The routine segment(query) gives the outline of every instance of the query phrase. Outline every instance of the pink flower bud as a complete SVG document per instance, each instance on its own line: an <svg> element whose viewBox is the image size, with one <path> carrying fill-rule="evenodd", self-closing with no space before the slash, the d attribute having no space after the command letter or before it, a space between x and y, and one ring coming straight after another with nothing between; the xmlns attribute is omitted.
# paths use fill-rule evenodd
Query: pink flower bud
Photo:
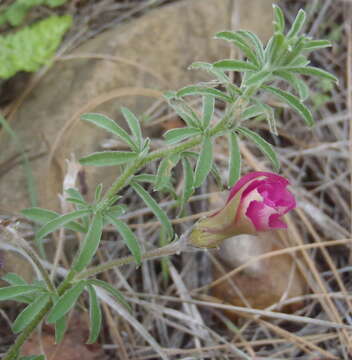
<svg viewBox="0 0 352 360"><path fill-rule="evenodd" d="M295 198L287 188L288 180L281 176L267 172L252 172L241 178L231 189L225 205L221 210L210 216L199 221L195 226L190 235L189 240L192 245L199 247L205 247L209 248L218 246L221 241L229 237L241 234L254 234L258 232L288 227L282 219L282 217L296 206Z"/></svg>

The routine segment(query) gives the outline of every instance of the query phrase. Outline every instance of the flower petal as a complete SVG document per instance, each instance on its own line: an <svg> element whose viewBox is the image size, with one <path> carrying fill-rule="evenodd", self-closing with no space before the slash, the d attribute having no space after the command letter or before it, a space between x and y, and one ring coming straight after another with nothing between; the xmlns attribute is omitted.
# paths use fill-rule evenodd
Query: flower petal
<svg viewBox="0 0 352 360"><path fill-rule="evenodd" d="M281 215L279 214L274 214L269 217L269 224L270 228L278 229L281 228L287 228L287 224L283 221L280 218Z"/></svg>
<svg viewBox="0 0 352 360"><path fill-rule="evenodd" d="M270 207L266 205L262 202L255 200L249 204L245 214L252 222L254 226L257 231L262 231L269 230L270 228L269 220L272 215L276 215L277 213L274 208Z"/></svg>
<svg viewBox="0 0 352 360"><path fill-rule="evenodd" d="M244 176L232 187L228 197L227 202L231 200L232 196L233 198L243 186L252 180L256 178L263 177L268 179L272 179L274 182L278 182L284 184L289 184L289 181L281 176L273 173L268 172L264 172L258 171L260 172L251 172Z"/></svg>

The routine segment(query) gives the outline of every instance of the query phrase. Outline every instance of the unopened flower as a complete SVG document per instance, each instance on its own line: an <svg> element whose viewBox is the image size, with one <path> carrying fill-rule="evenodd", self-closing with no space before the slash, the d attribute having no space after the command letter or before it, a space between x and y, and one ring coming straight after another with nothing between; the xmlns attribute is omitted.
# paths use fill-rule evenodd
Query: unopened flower
<svg viewBox="0 0 352 360"><path fill-rule="evenodd" d="M229 237L241 234L255 234L259 232L287 227L286 223L282 220L282 216L286 214L296 206L295 198L287 188L289 181L285 178L276 174L268 172L252 172L241 178L231 189L225 205L221 210L210 216L201 220L196 224L189 237L189 242L193 245L199 247L205 247L209 248L218 246L220 242Z"/></svg>

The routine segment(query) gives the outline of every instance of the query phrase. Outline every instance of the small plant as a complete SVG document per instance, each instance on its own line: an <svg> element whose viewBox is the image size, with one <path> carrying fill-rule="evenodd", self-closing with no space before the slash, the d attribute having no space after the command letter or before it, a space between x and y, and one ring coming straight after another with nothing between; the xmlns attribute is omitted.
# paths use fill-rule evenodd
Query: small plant
<svg viewBox="0 0 352 360"><path fill-rule="evenodd" d="M122 173L104 194L101 186L96 187L94 203L87 203L82 194L73 188L69 189L67 200L75 206L75 210L63 215L41 208L31 208L23 211L23 215L41 225L35 236L38 242L61 227L84 234L84 238L65 278L57 288L41 265L41 260L31 248L23 247L37 265L44 281L28 284L16 274L7 274L4 278L10 285L0 289L0 300L14 300L28 304L13 323L13 331L20 334L3 359L10 360L19 358L20 348L35 328L44 320L55 325L57 342L61 341L65 333L67 315L84 291L89 293L91 326L88 343L95 342L99 335L102 318L98 297L99 289L106 291L128 310L129 305L120 292L106 282L96 279L96 275L111 268L133 262L138 265L146 259L175 254L183 250L185 246L214 247L219 242L198 241L197 232L201 231L214 234L219 229L214 219L220 220L227 229L231 228L231 233L221 232L223 238L237 232L256 232L285 226L280 217L295 206L294 198L286 189L287 181L280 176L269 173L254 173L239 180L241 171L241 157L238 145L238 137L244 137L253 141L278 171L280 165L274 149L267 141L247 126L258 117L265 117L272 133L277 135L277 126L273 108L261 100L260 93L266 93L279 99L299 114L310 128L314 123L310 110L303 103L309 96L309 91L302 76L310 75L335 81L335 77L326 71L309 65L308 54L313 51L331 45L327 40L313 40L301 33L305 18L305 12L300 10L290 30L286 34L284 16L279 7L274 6L274 34L265 47L253 32L241 30L219 32L215 38L230 42L243 52L245 60L225 59L212 64L200 62L192 64L190 68L206 71L213 75L215 81L185 87L175 92L169 92L165 95L169 104L184 121L186 127L169 130L164 134L165 147L154 151L150 151L150 139L144 138L138 118L125 107L121 111L129 127L127 132L111 119L104 115L92 113L82 115L82 120L104 129L127 144L129 151L107 151L90 154L79 161L86 166L122 166ZM214 170L213 157L213 143L218 137L227 138L229 146L229 157L227 186L232 189L226 207L212 218L201 221L195 226L191 236L178 239L167 215L144 187L143 183L151 183L156 191L168 192L176 196L181 210L196 189L205 182L209 173ZM121 202L120 192L130 186L160 222L170 244L143 254L135 233L119 217L128 210ZM99 246L105 224L114 226L131 253L130 257L117 259L97 266L89 267ZM180 162L184 175L184 188L180 196L175 192L172 169ZM203 109L200 115L187 103L186 98L194 96L201 97ZM214 122L214 109L216 101L224 102L225 106L224 114L219 121ZM156 174L142 172L148 163L159 162ZM277 79L286 81L292 88L291 92L283 90L275 84ZM240 82L233 83L227 73L233 71L240 74ZM256 204L246 204L246 212L238 212L239 206L247 200ZM277 193L273 187L280 187ZM262 194L258 202L257 194Z"/></svg>
<svg viewBox="0 0 352 360"><path fill-rule="evenodd" d="M7 79L13 76L19 71L35 72L42 66L50 61L61 42L63 36L71 26L72 22L71 16L51 16L32 25L24 28L14 33L0 37L0 46L1 50L0 57L0 78Z"/></svg>

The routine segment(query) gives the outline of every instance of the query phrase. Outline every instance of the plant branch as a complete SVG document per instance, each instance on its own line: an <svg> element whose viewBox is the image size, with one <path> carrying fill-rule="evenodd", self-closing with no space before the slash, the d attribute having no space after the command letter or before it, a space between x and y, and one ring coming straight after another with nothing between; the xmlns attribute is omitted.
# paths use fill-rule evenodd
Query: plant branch
<svg viewBox="0 0 352 360"><path fill-rule="evenodd" d="M167 245L150 251L145 253L141 255L141 260L147 260L159 258L172 255L178 254L187 249L187 233L178 240L172 243ZM79 274L76 278L78 280L84 279L111 269L115 267L119 267L135 262L135 258L132 256L127 256L121 258L104 263L91 268ZM192 249L197 249L195 248L192 247Z"/></svg>
<svg viewBox="0 0 352 360"><path fill-rule="evenodd" d="M201 143L201 137L196 137L196 138L182 143L176 146L151 152L150 154L140 159L128 166L125 170L111 186L107 191L102 201L102 209L105 209L108 205L110 199L124 187L129 183L132 177L137 171L148 163L155 160L174 154L187 150Z"/></svg>
<svg viewBox="0 0 352 360"><path fill-rule="evenodd" d="M3 360L13 360L17 359L18 354L22 346L27 339L41 322L51 309L52 307L52 301L49 299L45 306L20 334L16 339L15 343L13 344L2 359ZM73 278L74 274L71 270L65 279L58 288L57 292L60 297L70 286L70 283Z"/></svg>

